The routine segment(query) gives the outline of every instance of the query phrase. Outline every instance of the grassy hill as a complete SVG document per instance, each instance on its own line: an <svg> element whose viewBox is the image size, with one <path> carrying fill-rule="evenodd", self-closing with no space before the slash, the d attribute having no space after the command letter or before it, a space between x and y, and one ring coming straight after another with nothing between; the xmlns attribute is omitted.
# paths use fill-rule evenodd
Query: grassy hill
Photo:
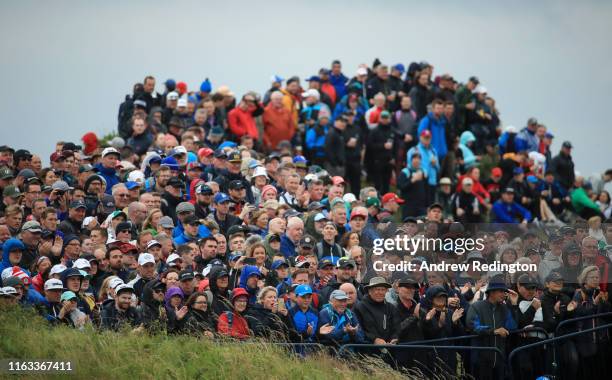
<svg viewBox="0 0 612 380"><path fill-rule="evenodd" d="M310 356L304 359L288 354L280 348L265 343L247 344L201 340L191 337L180 337L137 335L127 331L116 333L111 332L79 331L65 327L51 327L41 318L17 309L2 309L0 313L0 358L4 359L72 361L74 371L69 377L65 375L33 374L24 378L125 379L221 379L293 379L297 378L318 379L368 379L372 378L389 379L401 378L400 374L375 363L360 367L323 355Z"/></svg>

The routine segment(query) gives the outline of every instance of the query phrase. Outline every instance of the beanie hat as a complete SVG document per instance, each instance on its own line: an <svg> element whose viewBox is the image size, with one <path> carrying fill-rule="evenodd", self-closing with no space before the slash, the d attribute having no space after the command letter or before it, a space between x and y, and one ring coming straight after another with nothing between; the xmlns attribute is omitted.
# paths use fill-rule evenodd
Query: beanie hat
<svg viewBox="0 0 612 380"><path fill-rule="evenodd" d="M1 274L2 281L3 281L10 277L15 277L19 279L23 285L27 286L31 284L31 279L29 275L23 270L19 267L18 266L15 266L4 269Z"/></svg>
<svg viewBox="0 0 612 380"><path fill-rule="evenodd" d="M209 78L206 78L201 84L200 88L200 92L212 93L212 86L210 80L209 82Z"/></svg>
<svg viewBox="0 0 612 380"><path fill-rule="evenodd" d="M88 132L81 138L84 144L84 152L86 155L90 155L94 153L94 152L98 147L98 139L95 133L93 132Z"/></svg>
<svg viewBox="0 0 612 380"><path fill-rule="evenodd" d="M275 198L278 192L276 188L272 185L265 185L262 189L261 194L262 199L267 192L272 192L275 194Z"/></svg>

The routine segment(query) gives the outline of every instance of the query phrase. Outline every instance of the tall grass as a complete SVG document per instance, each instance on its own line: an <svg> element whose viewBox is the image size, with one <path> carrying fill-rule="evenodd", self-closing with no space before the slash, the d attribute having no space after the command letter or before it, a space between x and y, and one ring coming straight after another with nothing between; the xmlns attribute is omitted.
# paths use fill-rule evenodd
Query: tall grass
<svg viewBox="0 0 612 380"><path fill-rule="evenodd" d="M380 363L363 366L319 354L302 358L288 353L276 346L263 343L248 344L205 340L192 337L183 337L160 335L135 334L127 330L117 333L96 331L91 328L81 331L62 326L52 327L44 320L33 313L17 309L4 309L0 310L0 359L71 361L74 370L71 376L42 374L32 374L22 378L126 379L332 379L397 379L405 377Z"/></svg>

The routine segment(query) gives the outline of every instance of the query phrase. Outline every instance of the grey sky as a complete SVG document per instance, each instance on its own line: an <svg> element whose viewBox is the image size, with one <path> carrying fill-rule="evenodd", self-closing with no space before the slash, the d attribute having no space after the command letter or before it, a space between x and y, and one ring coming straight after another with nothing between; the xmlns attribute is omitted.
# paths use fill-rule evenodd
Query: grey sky
<svg viewBox="0 0 612 380"><path fill-rule="evenodd" d="M1 129L0 142L42 154L44 166L56 140L76 141L88 130L100 135L115 130L117 108L134 83L150 73L158 78L158 92L166 77L185 81L195 89L205 77L210 77L214 88L226 83L237 95L249 90L266 91L271 74L308 76L337 58L342 60L347 76L352 76L359 62L372 63L374 56L389 64L426 60L434 65L436 74L449 72L462 81L476 73L498 103L503 124L522 127L528 117L535 116L555 134L554 155L564 139L573 140L576 168L586 175L612 167L610 148L612 134L608 121L609 93L612 83L609 67L612 56L612 2L596 1L569 2L561 1L518 2L456 1L425 3L410 1L248 1L215 2L205 1L21 1L0 3L0 68L3 90L0 94Z"/></svg>

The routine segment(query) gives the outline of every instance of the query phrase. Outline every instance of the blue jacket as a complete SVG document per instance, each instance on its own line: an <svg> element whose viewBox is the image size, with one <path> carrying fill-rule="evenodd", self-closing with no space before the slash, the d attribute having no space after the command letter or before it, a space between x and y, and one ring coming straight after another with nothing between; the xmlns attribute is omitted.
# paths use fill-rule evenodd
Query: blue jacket
<svg viewBox="0 0 612 380"><path fill-rule="evenodd" d="M106 182L106 189L104 193L111 194L113 186L121 182L114 168L107 168L103 167L101 163L99 163L94 166L99 170L98 174L104 178Z"/></svg>
<svg viewBox="0 0 612 380"><path fill-rule="evenodd" d="M307 150L312 152L313 157L325 157L325 142L326 136L329 128L327 125L322 127L318 126L309 128L306 132L305 139L305 143ZM316 130L324 132L319 134L318 134Z"/></svg>
<svg viewBox="0 0 612 380"><path fill-rule="evenodd" d="M336 92L336 96L337 100L340 99L345 96L347 91L345 90L347 89L346 85L349 80L349 78L348 78L341 73L337 76L331 73L329 75L329 81L334 87Z"/></svg>
<svg viewBox="0 0 612 380"><path fill-rule="evenodd" d="M538 146L539 144L538 139L534 132L530 131L525 127L517 135L515 141L516 152L525 151L529 152L534 151L538 151Z"/></svg>
<svg viewBox="0 0 612 380"><path fill-rule="evenodd" d="M3 244L2 249L2 260L0 263L0 274L4 269L19 265L12 265L9 260L9 254L11 250L18 249L25 250L24 244L18 239L14 238L10 238ZM29 276L30 276L30 272L24 268L20 268Z"/></svg>
<svg viewBox="0 0 612 380"><path fill-rule="evenodd" d="M318 325L318 313L311 307L304 313L297 305L292 308L289 311L293 321L294 326L297 332L303 337L305 342L310 342L314 341L317 333ZM307 334L308 325L311 325L313 329L310 335Z"/></svg>
<svg viewBox="0 0 612 380"><path fill-rule="evenodd" d="M282 236L281 234L281 242L280 251L287 259L296 255L296 245L289 239L287 235L283 234Z"/></svg>
<svg viewBox="0 0 612 380"><path fill-rule="evenodd" d="M362 328L359 323L358 319L352 311L348 309L341 315L332 308L331 304L326 304L319 313L318 324L321 326L328 324L335 327L333 331L326 335L322 335L322 341L326 341L332 343L365 343L365 336ZM344 331L344 327L348 324L359 327L356 333L353 337L348 333Z"/></svg>
<svg viewBox="0 0 612 380"><path fill-rule="evenodd" d="M189 238L184 234L184 230L182 224L178 221L177 225L174 229L172 235L173 239L176 244L185 244L191 241L197 240L197 239L206 237L211 236L210 230L204 225L200 225L198 228L198 236L195 238Z"/></svg>
<svg viewBox="0 0 612 380"><path fill-rule="evenodd" d="M240 279L239 283L241 288L245 289L249 294L249 304L255 304L257 301L257 296L258 288L250 288L247 286L247 282L250 276L257 274L262 279L262 275L257 266L253 265L245 265L241 272Z"/></svg>
<svg viewBox="0 0 612 380"><path fill-rule="evenodd" d="M469 149L468 143L476 141L474 134L470 131L465 131L461 134L459 146L462 152L465 167L467 168L471 167L475 165L477 160L476 157L470 148Z"/></svg>
<svg viewBox="0 0 612 380"><path fill-rule="evenodd" d="M332 117L333 120L337 119L340 116L346 111L349 110L348 101L348 96L344 96L337 104L335 107ZM355 111L356 111L356 120L358 120L363 116L364 116L369 107L367 107L367 101L363 97L359 97L358 104L359 104Z"/></svg>
<svg viewBox="0 0 612 380"><path fill-rule="evenodd" d="M421 156L421 169L426 173L427 177L428 184L432 186L436 186L438 179L438 174L440 170L440 161L441 159L437 153L437 150L431 145L427 149L420 141L417 146L413 147L408 151L407 158L407 163L411 163L412 157L417 149ZM432 157L436 158L436 165L431 165L431 159Z"/></svg>
<svg viewBox="0 0 612 380"><path fill-rule="evenodd" d="M494 203L493 208L494 218L493 223L518 223L524 219L530 221L532 217L531 213L526 209L517 203L513 202L509 204L504 202L500 199ZM521 216L521 220L517 220L517 216Z"/></svg>
<svg viewBox="0 0 612 380"><path fill-rule="evenodd" d="M446 138L445 133L446 124L446 120L443 116L436 120L432 112L430 112L423 118L419 124L418 131L419 137L423 130L430 130L432 137L431 145L433 146L441 159L445 157L448 151Z"/></svg>

